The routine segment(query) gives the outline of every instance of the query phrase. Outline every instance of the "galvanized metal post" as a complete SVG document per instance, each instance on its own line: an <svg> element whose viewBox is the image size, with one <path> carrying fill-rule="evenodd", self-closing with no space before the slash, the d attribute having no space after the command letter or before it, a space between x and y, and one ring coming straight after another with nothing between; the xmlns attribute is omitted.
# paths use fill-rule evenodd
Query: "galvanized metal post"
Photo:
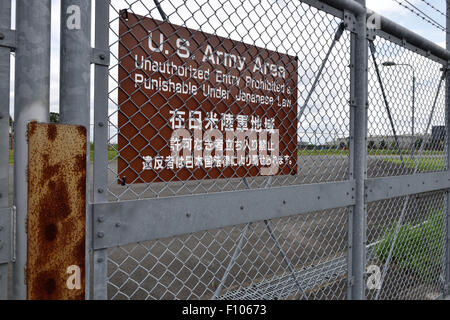
<svg viewBox="0 0 450 320"><path fill-rule="evenodd" d="M366 254L365 250L366 246L366 209L364 199L364 181L366 177L366 166L367 106L367 88L368 44L366 34L366 28L367 14L365 12L356 14L356 32L354 42L354 103L351 108L354 108L353 123L352 125L354 134L353 177L355 181L355 206L353 207L352 230L350 230L353 243L352 246L352 279L351 298L360 300L365 298L365 285L364 281ZM358 0L359 3L365 6L365 0Z"/></svg>
<svg viewBox="0 0 450 320"><path fill-rule="evenodd" d="M91 0L61 0L61 32L60 83L60 123L81 125L85 126L89 134L90 116L90 83L91 39L90 35L91 15Z"/></svg>
<svg viewBox="0 0 450 320"><path fill-rule="evenodd" d="M444 240L445 248L444 256L445 258L444 262L445 282L444 295L450 295L450 190L447 190L446 197L445 206L445 210L444 214L446 221L445 225L446 227ZM446 168L449 172L450 164L450 73L447 71L446 80L445 100L446 132ZM446 0L446 49L450 51L450 0Z"/></svg>
<svg viewBox="0 0 450 320"><path fill-rule="evenodd" d="M349 100L350 108L349 131L349 140L348 144L349 152L349 158L348 179L350 180L354 179L354 164L355 150L354 139L355 135L354 131L355 115L355 108L353 107L355 104L355 45L356 35L351 32L350 37L350 95ZM348 216L347 249L347 299L352 299L353 279L353 270L352 266L353 256L353 220L354 206L350 206L348 209Z"/></svg>
<svg viewBox="0 0 450 320"><path fill-rule="evenodd" d="M28 157L27 134L27 124L31 121L47 122L49 113L50 62L50 42L51 0L16 0L16 28L17 46L15 58L15 109L14 116L15 120L14 159L14 203L16 207L16 260L13 267L13 298L18 299L26 299L27 293L25 274L27 262L27 235L26 231L27 209L27 169Z"/></svg>
<svg viewBox="0 0 450 320"><path fill-rule="evenodd" d="M61 7L60 74L60 123L72 124L85 126L87 131L87 150L86 199L88 198L86 210L86 246L85 285L86 299L89 299L90 269L89 248L91 247L90 234L90 219L89 204L90 194L89 181L90 127L90 74L91 52L91 0L61 0Z"/></svg>
<svg viewBox="0 0 450 320"><path fill-rule="evenodd" d="M105 202L108 200L107 195L107 185L108 187L107 175L108 157L107 159L108 147L108 75L109 70L107 61L109 60L109 1L105 0L96 0L95 5L95 40L94 61L98 61L95 65L95 82L94 105L94 153L93 186L94 202ZM94 250L93 261L93 298L99 300L103 300L107 299L107 249ZM101 221L92 221L92 223L101 223ZM93 233L93 237L99 236Z"/></svg>
<svg viewBox="0 0 450 320"><path fill-rule="evenodd" d="M0 208L4 208L8 207L8 187L9 183L8 179L9 173L9 154L9 116L10 74L10 48L0 46L0 97L4 97L0 101ZM11 26L11 0L0 0L0 40L6 36L2 33L2 30L10 30ZM0 300L7 299L8 291L8 263L2 264L0 261ZM5 232L9 226L0 225L0 232ZM0 250L6 250L5 245L0 243Z"/></svg>

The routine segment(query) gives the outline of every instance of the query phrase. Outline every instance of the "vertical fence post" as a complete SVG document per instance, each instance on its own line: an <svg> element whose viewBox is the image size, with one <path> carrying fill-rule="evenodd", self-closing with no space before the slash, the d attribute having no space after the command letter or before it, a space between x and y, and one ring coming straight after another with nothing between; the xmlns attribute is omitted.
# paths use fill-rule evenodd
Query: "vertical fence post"
<svg viewBox="0 0 450 320"><path fill-rule="evenodd" d="M10 48L0 46L0 97L4 97L0 101L0 208L7 208L9 204L8 202L9 168L9 116L10 76ZM0 34L4 30L11 30L11 0L0 0ZM8 291L8 263L2 263L0 260L0 300L7 299ZM10 226L0 225L0 232L5 232ZM0 250L6 251L7 249L4 245L0 243ZM3 33L0 38L6 38Z"/></svg>
<svg viewBox="0 0 450 320"><path fill-rule="evenodd" d="M364 180L366 176L366 166L367 104L367 76L368 54L368 44L366 34L366 12L357 14L356 19L356 30L354 42L354 74L354 104L351 105L354 110L352 128L354 134L353 175L355 182L355 204L352 211L353 211L351 236L353 242L351 250L352 254L351 267L353 279L352 278L351 298L360 300L365 298L365 283L364 283L366 243L366 210L364 200ZM365 6L365 0L358 0L358 2Z"/></svg>
<svg viewBox="0 0 450 320"><path fill-rule="evenodd" d="M93 186L94 202L102 202L107 201L107 171L108 159L107 157L108 149L108 77L109 69L107 61L109 60L109 1L105 0L96 0L95 5L95 48L94 55L96 55L95 60L103 61L103 63L95 63L94 121L94 153ZM107 249L94 250L93 261L93 298L97 300L102 300L107 299ZM99 221L93 221L94 224ZM97 237L94 233L92 236Z"/></svg>
<svg viewBox="0 0 450 320"><path fill-rule="evenodd" d="M14 203L16 207L16 258L13 268L13 298L18 299L26 299L27 295L26 278L27 252L27 235L26 231L27 209L27 174L26 174L28 159L27 132L27 124L33 120L44 122L48 122L49 106L50 66L50 40L51 0L16 0L16 32L17 46L15 58L15 109L14 116L15 120L14 141Z"/></svg>
<svg viewBox="0 0 450 320"><path fill-rule="evenodd" d="M355 133L354 135L355 100L355 34L350 32L350 95L349 100L350 108L349 131L349 139L348 143L349 157L348 180L354 180L354 158L355 154L354 141ZM352 267L353 255L353 222L354 206L350 206L348 209L347 240L348 244L347 249L347 299L352 299L353 279L353 271Z"/></svg>
<svg viewBox="0 0 450 320"><path fill-rule="evenodd" d="M86 178L87 182L86 189L86 209L89 207L90 191L89 185L90 151L90 76L91 50L91 0L62 0L61 5L60 78L60 123L79 125L85 126L87 131L87 165ZM89 299L90 268L89 249L91 247L90 234L90 215L89 210L86 210L86 242L85 286L86 298Z"/></svg>
<svg viewBox="0 0 450 320"><path fill-rule="evenodd" d="M445 274L444 278L444 295L450 295L450 285L450 190L447 190L446 194L445 209L444 217L446 219L444 224L446 227L444 241L444 245L445 249L444 256L445 257L444 262L444 270ZM448 172L450 169L450 73L447 71L446 79L445 102L445 112L446 120L445 118L446 132L446 160L446 168ZM450 51L450 0L446 0L446 49Z"/></svg>

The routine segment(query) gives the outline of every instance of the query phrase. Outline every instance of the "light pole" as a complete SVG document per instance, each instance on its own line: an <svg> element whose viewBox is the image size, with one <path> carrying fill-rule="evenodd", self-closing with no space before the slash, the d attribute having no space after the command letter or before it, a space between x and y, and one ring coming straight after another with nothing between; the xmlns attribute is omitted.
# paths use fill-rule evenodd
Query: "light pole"
<svg viewBox="0 0 450 320"><path fill-rule="evenodd" d="M411 158L414 159L414 126L415 118L414 120L415 112L415 86L416 84L415 69L411 64L405 63L398 63L391 61L387 61L382 63L382 65L387 67L394 66L401 66L410 67L412 71L413 75L412 84L412 120L411 141Z"/></svg>

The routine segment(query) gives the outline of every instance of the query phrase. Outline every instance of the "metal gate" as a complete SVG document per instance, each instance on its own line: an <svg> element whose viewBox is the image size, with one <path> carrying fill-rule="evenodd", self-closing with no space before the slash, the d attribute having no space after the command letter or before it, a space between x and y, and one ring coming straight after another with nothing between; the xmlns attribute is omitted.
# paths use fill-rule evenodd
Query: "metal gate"
<svg viewBox="0 0 450 320"><path fill-rule="evenodd" d="M447 297L449 288L449 228L448 192L450 185L448 166L448 63L450 52L385 18L366 10L364 2L350 0L256 1L193 1L62 0L62 50L67 58L61 60L61 122L89 126L93 142L92 172L88 174L88 195L92 198L87 206L86 298L97 299L435 299ZM157 172L143 182L134 164L146 161L140 150L159 144L168 147L161 128L154 128L150 137L142 132L159 118L164 119L162 107L175 111L189 102L182 94L149 96L137 85L132 93L123 87L137 71L124 68L124 59L134 59L130 53L141 45L141 32L161 34L162 45L170 45L163 36L182 34L186 41L212 45L217 37L240 43L246 55L256 48L273 55L294 57L284 67L295 65L295 93L296 121L281 122L295 133L290 137L296 144L296 171L292 174L252 176L249 171L231 167L227 174L218 177L213 168L199 168L186 178L174 174L170 179ZM15 177L15 214L3 203L5 213L0 213L0 239L8 250L0 251L0 281L0 297L6 297L8 264L12 260L13 296L24 299L26 290L22 277L26 259L25 229L26 207L17 203L27 195ZM17 0L17 41L9 45L0 37L0 67L1 83L9 83L9 50L24 45L31 39L21 38L19 19L26 16L24 4ZM38 112L30 115L18 105L19 117L15 117L15 170L22 172L27 165L19 159L26 142L23 129L28 121L43 115ZM75 37L64 24L73 5L82 9L82 24ZM197 110L206 113L205 104L218 104L211 110L224 113L236 109L236 105L206 99L198 102ZM0 17L0 33L11 34L9 21ZM16 96L21 93L17 82L35 82L37 78L16 76ZM49 1L35 1L34 8L48 9ZM93 117L91 121L88 94L93 92ZM0 13L5 12L10 0L0 1ZM155 111L149 116L142 107L142 101ZM161 46L158 52L167 59L172 55ZM94 65L92 87L88 78L90 64ZM94 49L90 44L91 23L95 34ZM133 113L124 112L124 104L134 105ZM2 159L0 169L2 176L9 171ZM198 83L221 87L204 78ZM145 75L150 79L157 71L149 69ZM147 18L157 22L149 30ZM0 87L1 92L9 95L9 87ZM198 68L210 65L211 61L203 61ZM220 51L220 45L215 45L213 55ZM6 131L4 115L0 126ZM195 31L205 36L199 41ZM6 150L6 142L2 140L1 149ZM91 5L95 14L90 22ZM163 80L177 79L175 74ZM2 101L2 110L10 110ZM16 52L16 66L21 61ZM133 45L125 37L138 43Z"/></svg>

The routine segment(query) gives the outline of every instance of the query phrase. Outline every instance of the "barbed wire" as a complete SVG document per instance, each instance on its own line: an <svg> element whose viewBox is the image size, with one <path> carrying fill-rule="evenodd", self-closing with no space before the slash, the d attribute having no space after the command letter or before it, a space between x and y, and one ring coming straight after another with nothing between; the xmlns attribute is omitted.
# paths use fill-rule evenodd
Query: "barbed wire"
<svg viewBox="0 0 450 320"><path fill-rule="evenodd" d="M444 26L443 26L427 15L422 11L410 3L409 1L405 0L406 4L403 1L399 0L392 0L401 6L407 9L416 15L420 18L421 18L428 23L438 29L445 32L446 30ZM408 4L410 5L408 7L407 3Z"/></svg>
<svg viewBox="0 0 450 320"><path fill-rule="evenodd" d="M437 12L443 16L446 17L446 14L444 13L440 10L435 7L427 1L425 0L420 0Z"/></svg>
<svg viewBox="0 0 450 320"><path fill-rule="evenodd" d="M409 1L410 0L405 0L410 6L416 10L425 17L429 19L436 24L444 28L441 24L424 12L419 8Z"/></svg>

